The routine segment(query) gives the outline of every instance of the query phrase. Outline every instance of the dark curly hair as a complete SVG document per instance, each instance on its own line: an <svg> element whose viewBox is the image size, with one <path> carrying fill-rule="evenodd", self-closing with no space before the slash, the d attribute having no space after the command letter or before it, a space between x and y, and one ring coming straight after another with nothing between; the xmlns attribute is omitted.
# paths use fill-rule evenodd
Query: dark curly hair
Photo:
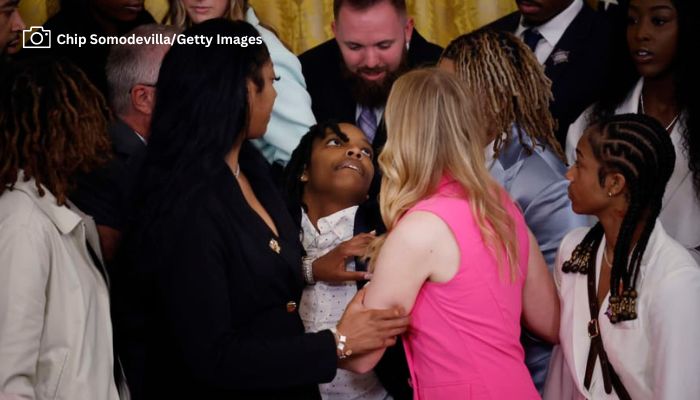
<svg viewBox="0 0 700 400"><path fill-rule="evenodd" d="M21 168L24 172L24 181L34 178L40 197L45 194L44 188L56 197L57 205L64 205L70 191L74 186L74 178L77 172L85 173L105 163L111 155L111 145L107 130L111 115L106 102L99 90L91 84L84 73L70 63L37 58L9 66L4 72L0 82L0 194L14 186Z"/></svg>
<svg viewBox="0 0 700 400"><path fill-rule="evenodd" d="M677 11L678 21L678 43L674 63L674 95L679 108L685 112L685 117L679 120L685 151L688 158L688 166L692 174L696 195L700 200L700 106L697 96L697 89L700 85L700 61L697 57L693 56L697 39L700 35L700 26L696 22L700 15L697 2L688 0L670 0ZM612 78L608 87L599 101L594 108L591 122L594 123L614 114L616 109L625 99L628 94L634 87L640 76L634 65L628 49L626 38L626 26L618 26L615 30L614 46L617 50L614 54Z"/></svg>

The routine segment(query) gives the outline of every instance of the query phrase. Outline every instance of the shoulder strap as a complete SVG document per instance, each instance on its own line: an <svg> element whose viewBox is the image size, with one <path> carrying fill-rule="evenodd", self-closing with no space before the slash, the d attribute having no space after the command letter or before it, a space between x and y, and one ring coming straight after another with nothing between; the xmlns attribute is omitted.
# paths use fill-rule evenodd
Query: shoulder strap
<svg viewBox="0 0 700 400"><path fill-rule="evenodd" d="M588 324L588 333L591 340L584 378L584 387L589 390L596 361L600 358L601 369L605 392L609 395L614 387L617 396L622 400L631 400L630 396L619 377L610 363L605 350L600 332L598 319L599 311L599 307L596 292L596 267L595 262L597 250L601 242L602 236L594 245L595 250L591 252L588 262L587 282L589 307L591 318Z"/></svg>

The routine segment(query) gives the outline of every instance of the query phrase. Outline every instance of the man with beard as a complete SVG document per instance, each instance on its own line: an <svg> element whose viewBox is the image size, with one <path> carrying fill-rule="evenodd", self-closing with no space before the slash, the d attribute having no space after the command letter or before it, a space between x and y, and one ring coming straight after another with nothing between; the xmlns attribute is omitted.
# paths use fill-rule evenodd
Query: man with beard
<svg viewBox="0 0 700 400"><path fill-rule="evenodd" d="M0 58L3 58L7 55L14 54L19 50L19 46L22 35L22 30L25 29L25 25L18 11L18 6L19 0L0 0Z"/></svg>
<svg viewBox="0 0 700 400"><path fill-rule="evenodd" d="M590 8L584 0L515 0L519 10L492 23L488 27L498 30L511 32L522 39L534 52L539 62L544 65L545 73L552 81L552 90L555 99L550 105L550 110L558 124L556 137L564 149L568 127L584 110L598 99L608 82L612 36L608 18Z"/></svg>
<svg viewBox="0 0 700 400"><path fill-rule="evenodd" d="M412 18L407 15L405 0L334 0L334 20L332 27L335 38L307 51L300 56L303 72L312 101L312 109L317 121L333 120L357 124L373 144L376 154L387 139L382 120L384 106L393 82L406 71L418 66L433 65L437 62L442 50L439 46L429 43L414 30Z"/></svg>

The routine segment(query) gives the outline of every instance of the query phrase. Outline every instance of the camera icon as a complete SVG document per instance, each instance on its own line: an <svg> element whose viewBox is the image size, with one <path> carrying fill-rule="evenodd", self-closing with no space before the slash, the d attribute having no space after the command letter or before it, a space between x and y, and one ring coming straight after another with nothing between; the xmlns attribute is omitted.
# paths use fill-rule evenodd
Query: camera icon
<svg viewBox="0 0 700 400"><path fill-rule="evenodd" d="M24 48L42 48L47 49L51 48L51 31L43 28L42 26L31 26L31 27L22 31L23 35Z"/></svg>

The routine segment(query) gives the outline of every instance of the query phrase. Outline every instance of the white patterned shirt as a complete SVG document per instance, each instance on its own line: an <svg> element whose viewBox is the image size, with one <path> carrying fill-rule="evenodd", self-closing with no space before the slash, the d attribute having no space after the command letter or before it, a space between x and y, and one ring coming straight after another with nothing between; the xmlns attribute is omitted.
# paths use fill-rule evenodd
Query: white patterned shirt
<svg viewBox="0 0 700 400"><path fill-rule="evenodd" d="M306 286L302 295L299 312L307 332L316 332L335 327L339 321L347 305L357 292L357 287L355 281L340 283L332 283L318 282L314 285ZM314 260L326 254L341 243L353 238L354 221L358 206L353 206L317 220L318 230L313 226L303 208L301 225L302 229L301 240L308 257ZM339 368L333 382L318 385L324 400L347 400L358 399L379 400L387 398L387 393L372 370L365 374L358 374ZM355 271L355 262L351 259L346 264L347 270Z"/></svg>

